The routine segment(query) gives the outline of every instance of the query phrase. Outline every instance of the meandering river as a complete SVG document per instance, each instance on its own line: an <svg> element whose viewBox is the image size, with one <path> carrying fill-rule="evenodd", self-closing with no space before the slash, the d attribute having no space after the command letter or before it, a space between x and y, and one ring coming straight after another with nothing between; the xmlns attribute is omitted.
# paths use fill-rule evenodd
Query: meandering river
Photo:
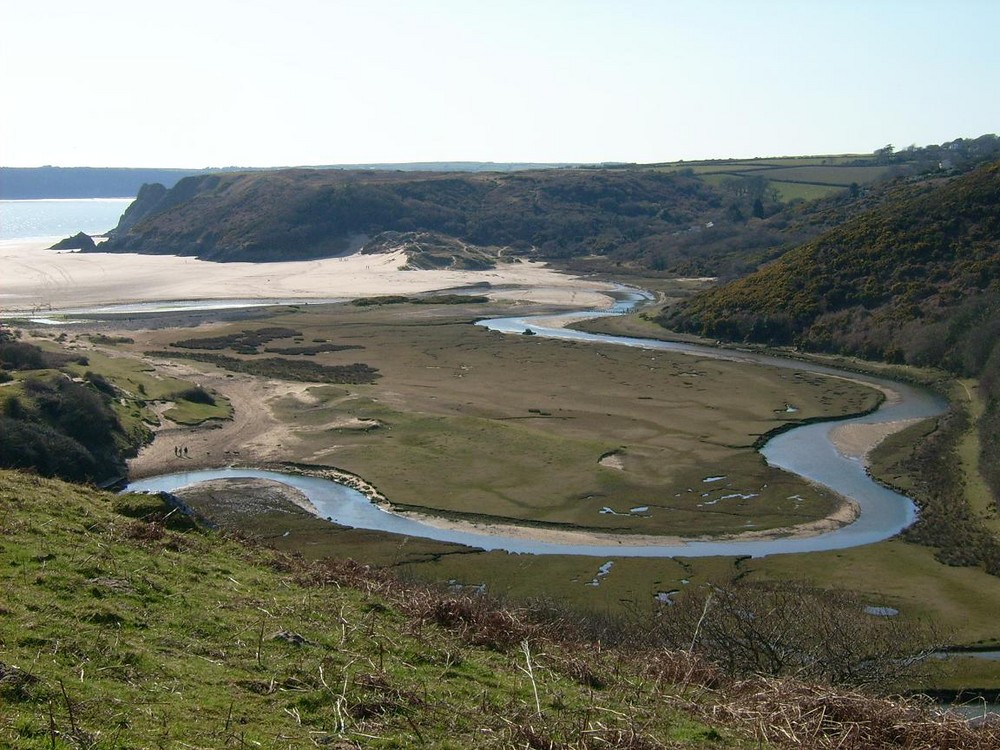
<svg viewBox="0 0 1000 750"><path fill-rule="evenodd" d="M310 499L320 516L342 525L457 543L489 550L504 550L512 553L631 557L698 557L724 555L753 556L833 550L869 544L894 536L916 519L915 505L907 498L872 481L859 460L841 456L830 439L830 431L838 425L880 423L931 417L944 411L944 401L930 392L907 384L809 363L751 353L673 342L589 333L553 325L555 316L487 319L478 324L503 333L524 334L528 328L537 336L684 353L847 378L899 394L870 415L797 427L770 439L760 450L768 463L804 477L855 501L861 511L854 522L832 531L805 537L795 536L767 539L672 540L641 546L622 541L596 544L565 544L501 534L443 528L390 512L370 502L365 495L338 483L314 477L252 469L229 468L162 475L132 482L127 491L173 491L188 485L213 479L251 477L280 481L299 489ZM642 292L630 292L609 311L586 313L591 316L622 314L646 297Z"/></svg>

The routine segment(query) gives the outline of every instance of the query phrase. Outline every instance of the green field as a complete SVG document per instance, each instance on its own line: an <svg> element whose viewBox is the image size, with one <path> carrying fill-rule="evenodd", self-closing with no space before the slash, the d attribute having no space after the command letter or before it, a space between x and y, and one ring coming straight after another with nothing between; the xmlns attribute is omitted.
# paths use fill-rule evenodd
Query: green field
<svg viewBox="0 0 1000 750"><path fill-rule="evenodd" d="M756 177L765 178L780 200L786 203L795 200L808 201L824 197L848 188L853 184L864 185L878 181L890 173L892 166L876 163L871 155L844 155L840 156L775 158L746 160L720 160L704 162L681 162L651 166L656 170L672 172L688 171L717 186L729 180Z"/></svg>
<svg viewBox="0 0 1000 750"><path fill-rule="evenodd" d="M321 386L275 398L271 406L280 421L293 426L294 442L283 445L285 460L334 465L368 479L397 506L474 518L481 517L574 527L689 536L794 525L827 515L838 501L830 494L766 466L752 446L761 435L796 420L865 411L877 404L877 393L851 383L790 371L746 366L699 357L497 334L473 325L470 311L454 305L443 307L396 305L389 307L331 306L277 314L267 324L293 327L307 339L328 338L364 349L319 354L309 360L331 366L359 360L379 371L376 384ZM736 493L755 497L718 502L717 497ZM706 487L704 478L723 475L728 479ZM629 513L636 506L648 506L649 513Z"/></svg>

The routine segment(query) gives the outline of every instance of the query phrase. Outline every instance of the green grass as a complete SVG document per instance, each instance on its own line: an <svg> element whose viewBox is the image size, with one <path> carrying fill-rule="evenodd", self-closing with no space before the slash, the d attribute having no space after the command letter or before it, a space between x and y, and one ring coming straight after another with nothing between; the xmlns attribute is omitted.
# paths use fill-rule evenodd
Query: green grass
<svg viewBox="0 0 1000 750"><path fill-rule="evenodd" d="M824 165L804 165L798 166L769 168L756 174L760 174L771 180L781 182L794 182L817 183L847 187L854 183L863 184L875 181L890 171L890 167L884 166L846 166Z"/></svg>
<svg viewBox="0 0 1000 750"><path fill-rule="evenodd" d="M994 534L1000 534L1000 518L996 501L993 496L980 471L980 458L981 444L979 432L975 430L968 430L958 446L958 456L964 468L966 499L972 511L982 517ZM968 405L971 420L974 424L981 418L985 410L985 405L979 393L978 383L973 380L963 380L958 382L952 392L954 398L963 398Z"/></svg>
<svg viewBox="0 0 1000 750"><path fill-rule="evenodd" d="M610 346L603 347L493 334L442 308L416 317L402 305L389 308L338 306L301 313L273 322L297 327L308 339L336 329L339 341L365 341L365 357L382 375L377 385L311 389L307 398L292 394L274 403L276 417L295 428L296 442L284 446L289 460L336 465L373 482L395 505L452 513L641 532L693 535L789 525L825 515L836 501L830 495L767 467L751 447L760 435L791 420L785 404L796 404L795 419L865 410L874 404L875 393L853 384L695 357ZM760 497L705 505L716 489ZM653 507L649 519L600 513L607 506L622 514L641 504ZM619 453L624 470L602 466L598 459L611 452ZM705 476L727 474L728 481L707 489L702 482ZM809 499L806 506L792 507L787 498L798 493ZM374 428L344 429L350 423L375 424Z"/></svg>
<svg viewBox="0 0 1000 750"><path fill-rule="evenodd" d="M845 188L835 185L820 185L794 182L774 181L771 186L777 190L781 201L788 202L795 200L809 201L829 196L834 193L841 192Z"/></svg>
<svg viewBox="0 0 1000 750"><path fill-rule="evenodd" d="M148 494L117 496L4 470L0 475L0 746L31 750L72 748L221 747L297 748L313 746L391 748L555 747L578 748L771 748L763 737L775 728L833 748L861 726L876 727L863 713L893 713L892 732L865 747L935 746L933 739L913 744L918 732L938 732L941 720L891 702L780 681L738 682L686 654L645 647L636 639L617 647L588 641L578 629L579 617L553 607L501 608L483 598L402 585L359 564L308 563L201 529ZM955 723L958 747L987 748L996 736ZM841 707L819 726L801 722L803 707ZM685 563L664 560L664 577L680 575ZM752 711L751 694L769 704L766 717Z"/></svg>
<svg viewBox="0 0 1000 750"><path fill-rule="evenodd" d="M338 342L364 344L366 357L383 375L377 385L317 385L301 395L288 395L271 404L276 417L295 428L295 438L282 446L288 460L337 466L361 475L399 504L462 515L489 515L596 528L697 534L806 519L777 503L728 508L726 514L709 514L694 501L685 506L672 495L701 487L703 477L724 472L735 485L770 484L776 499L799 493L802 482L769 473L749 446L755 436L788 418L782 408L789 400L801 409L795 416L828 414L863 408L870 394L864 389L768 370L614 347L599 348L489 333L470 325L473 316L500 310L402 305L386 308L329 307L279 315L273 322L296 327L307 341L334 336ZM255 520L249 530L286 549L299 549L308 557L355 557L379 566L396 567L421 580L482 584L498 595L518 597L540 594L595 612L649 612L655 593L747 575L782 578L801 575L820 585L868 591L875 602L898 604L903 617L937 619L951 642L966 644L989 640L998 592L991 578L974 569L947 568L933 561L932 552L898 542L845 553L742 561L731 558L680 561L615 559L611 573L589 587L604 559L462 554L453 546L333 527L304 518L291 525L273 517ZM606 505L621 511L648 502L652 492L670 498L673 509L647 519L598 513ZM652 324L638 316L603 321L621 332L643 335ZM623 472L598 465L598 457L619 450L628 469ZM174 332L149 333L158 348L166 346ZM323 352L316 359L334 364L350 353ZM817 494L808 515L822 515L824 497ZM912 435L899 438L900 451L908 450ZM685 292L668 285L660 291L667 295ZM151 342L141 339L134 348L146 349Z"/></svg>
<svg viewBox="0 0 1000 750"><path fill-rule="evenodd" d="M119 404L118 413L126 429L138 422L156 424L158 419L150 407L153 402L177 401L165 414L167 418L182 424L193 426L214 419L227 419L231 417L232 407L224 397L217 398L215 405L190 402L176 396L195 386L191 381L161 374L156 367L139 358L87 347L79 347L83 337L77 336L74 340L88 361L88 365L72 364L64 369L80 378L88 371L100 373L122 391L126 398L126 404Z"/></svg>
<svg viewBox="0 0 1000 750"><path fill-rule="evenodd" d="M11 472L0 472L3 541L0 547L0 746L24 748L224 747L412 747L445 748L523 746L531 736L565 742L640 734L649 741L683 747L739 747L731 728L708 724L680 710L686 688L646 677L640 663L574 651L514 618L500 630L465 630L440 608L467 605L416 590L406 592L354 568L312 567L196 529L176 514L166 517L156 497L117 497ZM601 674L599 684L582 674Z"/></svg>
<svg viewBox="0 0 1000 750"><path fill-rule="evenodd" d="M211 404L204 404L178 399L174 406L164 412L166 418L178 424L191 426L198 425L213 419L229 419L232 415L232 406L223 399L221 403Z"/></svg>

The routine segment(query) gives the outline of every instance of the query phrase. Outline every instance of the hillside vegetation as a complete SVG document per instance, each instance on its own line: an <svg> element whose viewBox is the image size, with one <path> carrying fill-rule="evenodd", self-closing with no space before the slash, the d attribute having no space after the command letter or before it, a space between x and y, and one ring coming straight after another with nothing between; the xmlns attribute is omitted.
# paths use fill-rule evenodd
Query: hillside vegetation
<svg viewBox="0 0 1000 750"><path fill-rule="evenodd" d="M898 185L879 205L780 257L777 261L742 279L708 291L659 318L664 326L712 337L798 347L925 366L937 366L960 375L978 377L987 412L980 420L983 470L1000 497L1000 304L1000 163L995 163L954 179Z"/></svg>
<svg viewBox="0 0 1000 750"><path fill-rule="evenodd" d="M98 482L122 478L126 473L124 457L145 435L129 437L113 407L116 390L102 376L88 371L85 378L74 379L60 369L72 363L81 366L88 365L87 358L61 352L47 352L32 344L19 341L13 330L0 326L0 379L5 384L0 396L0 467L33 469L45 476L57 476L68 480Z"/></svg>
<svg viewBox="0 0 1000 750"><path fill-rule="evenodd" d="M218 261L247 260L263 261L325 256L346 252L382 232L435 232L478 245L510 246L523 253L535 247L547 256L607 253L614 246L709 220L722 206L716 191L696 178L645 171L551 170L503 174L358 172L331 170L288 170L279 172L206 175L185 178L170 190L155 190L155 200L140 193L134 210L123 217L125 231L116 231L102 250L190 255Z"/></svg>
<svg viewBox="0 0 1000 750"><path fill-rule="evenodd" d="M118 373L101 354L79 352L79 345L47 349L22 340L20 331L0 325L0 468L30 469L44 476L108 486L127 477L126 458L134 456L139 448L153 438L150 427L159 421L152 407L154 403L170 402L174 406L165 412L174 422L190 424L229 416L228 402L217 403L214 396L188 382L142 375L142 365Z"/></svg>
<svg viewBox="0 0 1000 750"><path fill-rule="evenodd" d="M0 746L23 748L261 747L400 748L744 748L989 748L1000 740L997 727L971 727L960 719L937 716L924 704L884 700L787 680L733 678L685 653L632 645L605 647L582 629L583 622L550 607L504 608L482 597L404 586L366 568L348 563L308 563L205 531L154 495L115 496L15 472L0 471L0 701Z"/></svg>

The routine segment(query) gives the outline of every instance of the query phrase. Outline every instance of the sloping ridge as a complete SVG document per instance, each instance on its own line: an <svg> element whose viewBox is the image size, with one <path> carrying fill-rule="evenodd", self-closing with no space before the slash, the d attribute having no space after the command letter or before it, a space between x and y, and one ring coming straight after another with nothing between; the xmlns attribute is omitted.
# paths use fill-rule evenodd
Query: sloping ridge
<svg viewBox="0 0 1000 750"><path fill-rule="evenodd" d="M954 180L900 185L893 199L789 252L773 263L731 284L710 290L661 320L665 325L720 338L792 345L923 365L942 365L966 374L979 373L1000 333L1000 166L999 161Z"/></svg>
<svg viewBox="0 0 1000 750"><path fill-rule="evenodd" d="M278 171L210 174L188 177L169 190L147 185L100 251L187 255L215 261L273 261L335 256L357 247L357 237L374 237L383 232L432 233L475 246L502 246L519 255L543 254L548 257L606 253L623 243L671 233L693 221L709 220L722 210L716 190L693 177L643 170L557 169L511 173L418 173L295 169Z"/></svg>

